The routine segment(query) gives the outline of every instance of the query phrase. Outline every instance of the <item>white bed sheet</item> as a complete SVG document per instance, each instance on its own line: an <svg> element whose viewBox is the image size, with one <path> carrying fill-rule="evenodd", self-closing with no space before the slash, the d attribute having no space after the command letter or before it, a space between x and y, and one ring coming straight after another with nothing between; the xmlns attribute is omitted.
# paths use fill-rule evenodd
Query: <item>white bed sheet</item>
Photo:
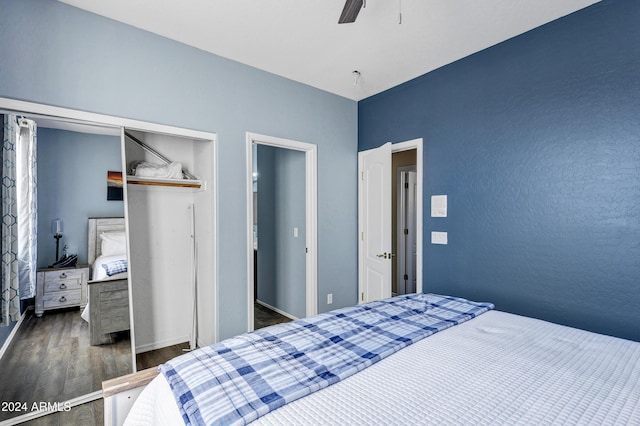
<svg viewBox="0 0 640 426"><path fill-rule="evenodd" d="M498 311L490 311L470 321L443 331L414 344L345 380L278 409L252 423L259 425L321 424L407 424L472 425L589 424L640 424L640 343L610 337ZM160 374L142 392L127 419L125 425L174 425L183 423L167 382Z"/></svg>

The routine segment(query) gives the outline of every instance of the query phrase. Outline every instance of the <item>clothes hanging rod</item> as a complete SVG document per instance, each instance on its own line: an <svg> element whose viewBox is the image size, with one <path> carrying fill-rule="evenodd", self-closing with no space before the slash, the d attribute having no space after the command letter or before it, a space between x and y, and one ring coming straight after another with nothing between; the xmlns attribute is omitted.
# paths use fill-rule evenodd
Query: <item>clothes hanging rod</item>
<svg viewBox="0 0 640 426"><path fill-rule="evenodd" d="M125 136L145 150L167 164L171 163L172 161L154 149L131 134L125 130ZM186 178L194 180L199 180L194 175L183 169L182 173Z"/></svg>

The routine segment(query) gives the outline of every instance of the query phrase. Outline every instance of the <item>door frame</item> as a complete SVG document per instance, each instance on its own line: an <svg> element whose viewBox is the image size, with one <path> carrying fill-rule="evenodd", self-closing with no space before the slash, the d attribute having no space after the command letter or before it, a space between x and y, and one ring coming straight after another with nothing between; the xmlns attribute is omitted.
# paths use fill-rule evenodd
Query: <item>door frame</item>
<svg viewBox="0 0 640 426"><path fill-rule="evenodd" d="M253 207L253 144L264 145L304 152L305 156L305 209L306 247L307 251L306 260L306 317L317 314L317 146L313 144L248 132L246 132L246 165L247 233L247 331L252 331L254 327L254 280Z"/></svg>
<svg viewBox="0 0 640 426"><path fill-rule="evenodd" d="M416 293L423 293L423 187L423 137L410 140L397 143L392 143L390 156L394 154L393 153L416 149L416 177L417 181L416 214ZM359 270L358 284L357 303L361 303L361 295L365 288L363 269L365 260L362 240L358 236L358 272ZM359 193L358 202L358 229L363 229L364 211L363 200ZM360 163L359 161L358 178L362 172ZM390 295L392 282L388 283Z"/></svg>

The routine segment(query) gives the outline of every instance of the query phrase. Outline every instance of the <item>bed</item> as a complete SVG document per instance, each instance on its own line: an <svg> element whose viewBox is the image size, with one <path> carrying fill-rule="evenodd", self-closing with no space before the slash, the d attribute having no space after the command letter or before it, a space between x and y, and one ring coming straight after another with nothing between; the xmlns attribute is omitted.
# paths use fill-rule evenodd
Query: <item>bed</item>
<svg viewBox="0 0 640 426"><path fill-rule="evenodd" d="M88 303L82 315L89 323L91 345L100 345L104 340L105 335L116 332L129 330L130 326L129 315L129 301L125 227L124 218L88 218L88 260L91 267L91 275L88 284Z"/></svg>
<svg viewBox="0 0 640 426"><path fill-rule="evenodd" d="M276 425L295 424L510 424L640 424L640 343L598 334L490 309L449 325L396 351L358 372L260 416L252 424ZM182 425L184 413L179 409L167 376L161 373L148 384L137 399L126 420L126 425ZM173 360L174 365L189 357L204 359L203 348ZM415 295L435 305L439 300L452 298L435 295ZM250 333L232 339L231 348L240 340L255 342L257 338ZM218 380L224 389L213 398L221 399L230 391L225 379ZM285 324L267 328L267 334L284 332ZM224 347L229 340L213 346L226 357L229 353ZM250 392L246 392L235 400L251 400ZM322 349L332 358L333 344ZM425 314L442 318L441 314L425 309ZM397 298L392 298L375 304L396 303ZM195 375L198 383L208 380L204 375ZM261 354L259 349L250 359ZM235 370L247 370L245 365Z"/></svg>

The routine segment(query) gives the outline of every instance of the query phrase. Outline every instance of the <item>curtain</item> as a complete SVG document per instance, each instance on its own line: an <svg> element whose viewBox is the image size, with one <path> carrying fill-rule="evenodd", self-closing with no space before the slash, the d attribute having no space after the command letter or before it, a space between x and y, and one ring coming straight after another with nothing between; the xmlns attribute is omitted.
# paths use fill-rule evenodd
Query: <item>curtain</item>
<svg viewBox="0 0 640 426"><path fill-rule="evenodd" d="M5 115L3 122L2 171L2 220L0 227L2 237L1 268L2 283L0 290L0 326L6 326L12 321L16 321L20 314L20 299L35 297L37 257L37 194L36 153L37 139L35 122L12 115Z"/></svg>

